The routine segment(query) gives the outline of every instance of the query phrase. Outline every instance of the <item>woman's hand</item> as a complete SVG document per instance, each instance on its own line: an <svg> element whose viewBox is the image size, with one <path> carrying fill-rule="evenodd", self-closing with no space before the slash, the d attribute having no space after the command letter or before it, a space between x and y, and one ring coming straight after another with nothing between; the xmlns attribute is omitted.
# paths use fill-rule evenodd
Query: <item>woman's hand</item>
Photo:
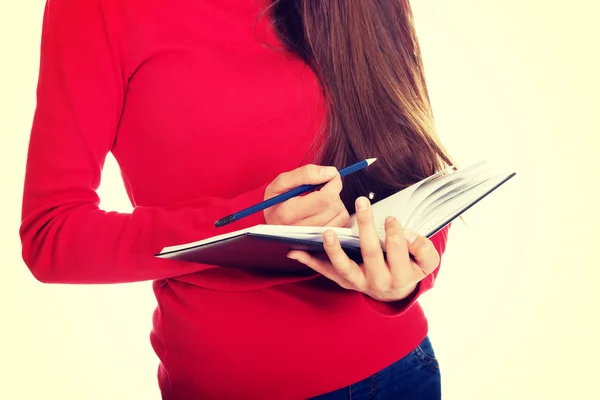
<svg viewBox="0 0 600 400"><path fill-rule="evenodd" d="M343 288L359 291L377 300L388 302L402 300L411 294L422 279L435 270L440 262L440 257L432 242L426 238L412 233L405 234L398 220L391 218L387 219L385 225L386 239L385 237L386 255L385 259L378 237L369 200L365 196L356 200L356 214L362 255L364 264L360 265L349 259L343 250L334 232L330 230L324 232L324 245L329 261L316 258L303 251L291 251L287 256L304 264L339 284Z"/></svg>
<svg viewBox="0 0 600 400"><path fill-rule="evenodd" d="M340 193L342 189L342 182L339 173L335 167L326 167L309 164L288 172L280 174L265 190L265 200L305 184L321 184L326 183L321 189L302 196L295 197L263 211L267 224L278 225L322 226L339 227L345 227L349 220L349 214L340 198Z"/></svg>

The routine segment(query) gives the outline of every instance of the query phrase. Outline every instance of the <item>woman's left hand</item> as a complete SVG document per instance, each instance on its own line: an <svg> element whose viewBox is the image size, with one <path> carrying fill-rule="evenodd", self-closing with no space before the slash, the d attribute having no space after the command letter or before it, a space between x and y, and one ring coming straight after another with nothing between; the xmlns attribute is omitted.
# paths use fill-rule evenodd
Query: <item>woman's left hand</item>
<svg viewBox="0 0 600 400"><path fill-rule="evenodd" d="M347 289L359 291L379 301L390 302L404 299L412 293L420 281L437 268L440 262L440 257L432 242L425 237L409 232L404 232L399 221L391 217L386 220L385 227L386 239L385 237L386 258L382 250L369 200L365 197L359 197L356 202L356 214L363 264L359 265L350 259L343 250L334 231L330 230L324 232L324 247L330 261L314 257L303 251L291 251L287 256L304 264Z"/></svg>

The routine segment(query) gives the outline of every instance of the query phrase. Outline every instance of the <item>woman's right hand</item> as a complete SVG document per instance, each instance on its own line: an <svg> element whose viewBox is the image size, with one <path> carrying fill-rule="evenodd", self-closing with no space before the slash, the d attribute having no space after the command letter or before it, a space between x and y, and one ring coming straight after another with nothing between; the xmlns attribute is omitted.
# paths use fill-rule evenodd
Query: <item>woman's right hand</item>
<svg viewBox="0 0 600 400"><path fill-rule="evenodd" d="M266 187L264 199L268 199L305 184L325 184L321 189L302 196L298 196L264 210L264 214L267 224L274 225L345 227L349 220L349 214L340 197L340 193L342 189L342 182L339 173L335 167L328 167L309 164L281 174Z"/></svg>

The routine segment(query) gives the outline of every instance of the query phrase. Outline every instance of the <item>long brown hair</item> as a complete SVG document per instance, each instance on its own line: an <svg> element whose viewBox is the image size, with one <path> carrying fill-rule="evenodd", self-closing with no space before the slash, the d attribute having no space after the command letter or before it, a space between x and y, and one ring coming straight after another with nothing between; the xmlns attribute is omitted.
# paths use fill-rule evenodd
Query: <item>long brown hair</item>
<svg viewBox="0 0 600 400"><path fill-rule="evenodd" d="M408 0L275 0L270 8L275 29L285 47L303 59L316 74L321 84L328 108L325 124L316 154L318 163L340 168L366 158L375 157L379 160L367 169L344 178L343 200L350 213L354 212L354 200L359 196L374 193L374 203L430 175L452 163L437 137L411 8Z"/></svg>

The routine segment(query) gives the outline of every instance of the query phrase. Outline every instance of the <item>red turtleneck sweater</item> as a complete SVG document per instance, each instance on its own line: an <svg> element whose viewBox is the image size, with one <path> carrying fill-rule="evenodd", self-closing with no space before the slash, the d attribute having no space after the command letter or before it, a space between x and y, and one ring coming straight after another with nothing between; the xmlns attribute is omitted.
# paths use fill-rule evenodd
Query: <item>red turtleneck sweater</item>
<svg viewBox="0 0 600 400"><path fill-rule="evenodd" d="M280 50L266 18L256 21L263 8L260 0L48 0L44 16L37 104L31 136L24 193L21 233L24 259L36 279L48 283L96 284L153 280L158 304L154 317L151 344L160 358L159 383L164 399L301 399L327 392L363 379L408 354L427 334L427 323L416 297L409 305L381 304L359 293L341 288L322 277L287 278L261 276L234 269L154 258L162 247L195 240L265 222L261 213L220 229L213 228L214 220L262 200L265 187L277 174L300 166L323 118L323 101L316 77L300 60ZM99 210L98 186L107 152L113 153L121 168L124 184L134 207L132 214ZM444 252L447 229L432 238L440 254ZM431 288L438 269L420 284L418 295Z"/></svg>

